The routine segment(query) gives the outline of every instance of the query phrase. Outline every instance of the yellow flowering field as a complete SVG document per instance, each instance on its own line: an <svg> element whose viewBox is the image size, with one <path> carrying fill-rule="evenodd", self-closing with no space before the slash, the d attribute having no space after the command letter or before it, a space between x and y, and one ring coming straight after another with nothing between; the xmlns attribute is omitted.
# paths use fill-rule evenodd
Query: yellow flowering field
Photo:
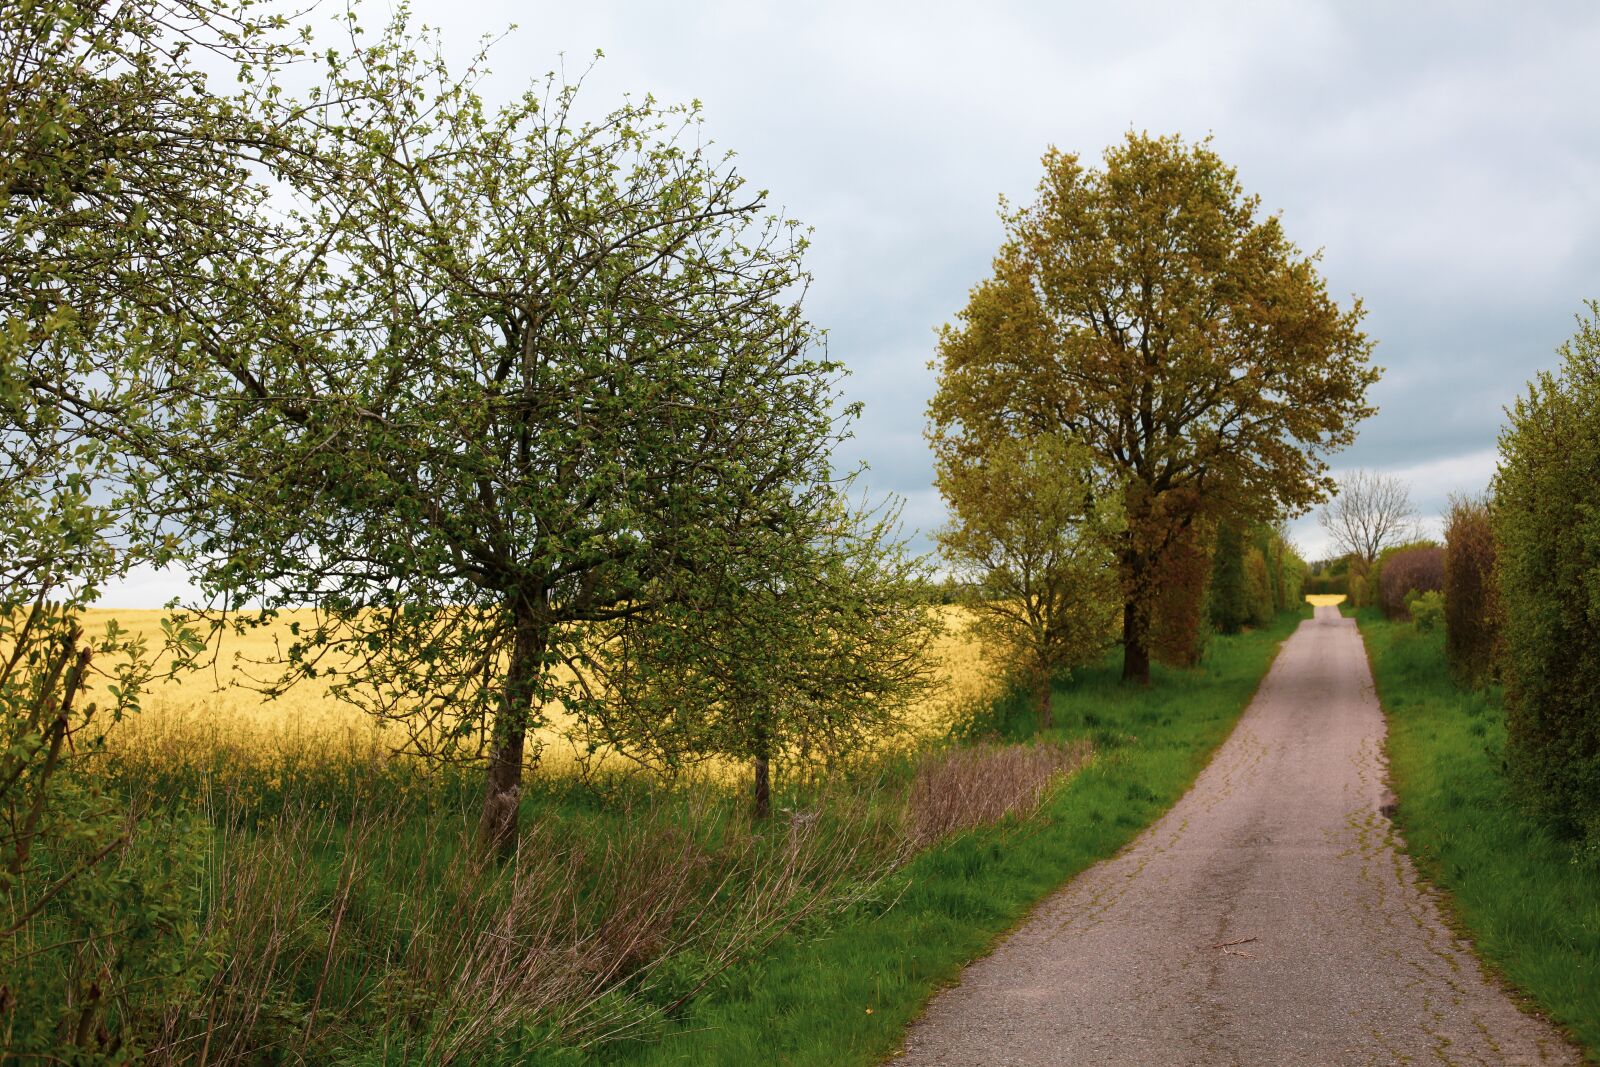
<svg viewBox="0 0 1600 1067"><path fill-rule="evenodd" d="M248 685L251 675L264 679L266 669L251 664L271 658L277 641L288 644L288 628L297 613L285 612L272 624L240 635L224 635L212 666L157 685L143 696L141 712L121 723L111 735L111 744L120 748L192 753L196 748L259 754L317 751L379 754L395 748L401 739L397 731L386 731L358 710L330 695L324 687L305 681L277 699L267 700ZM942 684L936 695L914 710L912 719L919 736L941 733L960 709L991 694L994 681L976 644L965 635L964 612L958 607L937 607L945 628L934 649ZM558 703L547 709L549 724L533 739L542 746L541 767L545 773L573 773L579 764L575 743L569 736L572 722ZM85 626L96 631L113 618L126 629L146 634L154 647L160 643L160 610L96 609L86 613ZM620 764L620 758L601 757L599 766Z"/></svg>
<svg viewBox="0 0 1600 1067"><path fill-rule="evenodd" d="M1314 606L1334 606L1344 602L1348 597L1344 594L1307 594L1305 598L1307 602Z"/></svg>

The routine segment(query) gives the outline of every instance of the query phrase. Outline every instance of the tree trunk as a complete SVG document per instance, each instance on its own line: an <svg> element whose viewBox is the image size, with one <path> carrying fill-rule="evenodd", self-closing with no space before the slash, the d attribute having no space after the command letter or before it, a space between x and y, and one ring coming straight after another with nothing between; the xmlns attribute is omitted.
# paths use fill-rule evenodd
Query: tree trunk
<svg viewBox="0 0 1600 1067"><path fill-rule="evenodd" d="M757 755L754 760L753 816L758 820L764 820L770 817L771 808L769 759L764 755Z"/></svg>
<svg viewBox="0 0 1600 1067"><path fill-rule="evenodd" d="M1054 727L1052 702L1053 690L1050 675L1046 672L1040 672L1035 682L1035 693L1038 729L1042 732Z"/></svg>
<svg viewBox="0 0 1600 1067"><path fill-rule="evenodd" d="M1148 685L1150 681L1149 614L1135 598L1131 597L1124 604L1124 663L1121 677L1123 682Z"/></svg>
<svg viewBox="0 0 1600 1067"><path fill-rule="evenodd" d="M507 859L516 852L526 734L540 677L549 629L519 607L516 618L516 632L502 701L494 720L486 775L484 804L479 827L479 842L484 851Z"/></svg>

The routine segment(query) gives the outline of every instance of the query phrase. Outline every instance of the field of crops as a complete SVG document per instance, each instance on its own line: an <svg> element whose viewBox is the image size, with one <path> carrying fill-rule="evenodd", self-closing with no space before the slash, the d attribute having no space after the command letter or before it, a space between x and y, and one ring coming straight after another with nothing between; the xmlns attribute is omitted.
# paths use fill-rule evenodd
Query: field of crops
<svg viewBox="0 0 1600 1067"><path fill-rule="evenodd" d="M197 750L226 751L242 756L309 752L382 753L396 748L404 738L397 729L386 730L356 708L330 695L324 685L302 683L276 699L266 700L249 682L272 677L271 668L260 665L271 658L279 642L287 646L291 611L269 625L242 635L225 634L211 666L156 686L143 698L141 711L119 725L112 736L118 749L193 753ZM966 635L963 610L956 607L936 607L946 626L933 651L944 686L912 714L913 732L923 736L944 732L955 714L990 694L995 683L975 642ZM572 773L577 769L582 745L574 733L574 722L557 703L545 710L550 723L538 733L541 771L546 774ZM154 646L160 640L160 610L99 609L86 612L85 626L94 631L113 619L126 629L147 635ZM619 757L602 755L590 768L616 769L625 765Z"/></svg>

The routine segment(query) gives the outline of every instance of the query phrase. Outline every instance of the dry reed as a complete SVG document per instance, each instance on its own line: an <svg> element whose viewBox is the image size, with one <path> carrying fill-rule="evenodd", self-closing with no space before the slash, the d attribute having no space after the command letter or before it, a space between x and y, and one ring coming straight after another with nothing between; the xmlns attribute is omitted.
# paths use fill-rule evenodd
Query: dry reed
<svg viewBox="0 0 1600 1067"><path fill-rule="evenodd" d="M1027 817L1036 812L1058 780L1082 767L1093 755L1092 745L1084 739L1065 743L1017 744L1006 745L990 744L941 750L924 756L917 765L908 800L905 832L919 849L962 831L1000 821L1007 816Z"/></svg>

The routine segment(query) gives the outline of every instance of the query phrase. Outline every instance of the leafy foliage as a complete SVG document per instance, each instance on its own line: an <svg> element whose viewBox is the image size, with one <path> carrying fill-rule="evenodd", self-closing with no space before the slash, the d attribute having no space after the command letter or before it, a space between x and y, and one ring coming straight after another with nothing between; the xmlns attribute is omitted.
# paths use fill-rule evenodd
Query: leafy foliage
<svg viewBox="0 0 1600 1067"><path fill-rule="evenodd" d="M1492 525L1498 545L1496 576L1504 623L1504 660L1508 724L1507 756L1517 788L1529 803L1565 830L1600 826L1600 662L1600 483L1594 476L1600 468L1600 303L1592 302L1574 337L1562 347L1563 363L1558 373L1542 372L1516 402L1500 441L1501 463L1495 479Z"/></svg>
<svg viewBox="0 0 1600 1067"><path fill-rule="evenodd" d="M925 696L933 683L928 647L938 631L937 617L922 603L921 562L909 559L897 538L894 513L874 515L851 510L843 500L805 517L812 525L802 536L785 529L763 547L723 553L718 573L696 572L681 590L662 589L674 576L645 591L660 607L620 619L574 661L581 687L568 701L594 744L604 744L648 765L669 771L716 755L747 761L755 768L754 803L757 816L769 814L771 764L778 761L796 770L865 754L904 729L904 710Z"/></svg>
<svg viewBox="0 0 1600 1067"><path fill-rule="evenodd" d="M1133 134L1106 151L1104 170L1086 169L1074 155L1051 150L1043 159L1045 174L1032 205L1002 214L1007 233L989 278L975 287L957 322L940 332L939 385L930 407L933 447L942 455L980 457L996 440L1048 433L1076 437L1090 449L1103 475L1123 485L1126 525L1118 556L1124 611L1125 668L1130 679L1146 681L1157 562L1201 512L1267 520L1310 506L1333 486L1321 456L1352 441L1355 423L1372 412L1364 394L1379 372L1368 364L1371 344L1359 329L1362 307L1340 308L1328 295L1315 264L1286 238L1277 217L1265 217L1209 145Z"/></svg>
<svg viewBox="0 0 1600 1067"><path fill-rule="evenodd" d="M270 67L287 53L262 38L272 24L233 6L132 1L110 5L43 1L0 6L0 96L7 104L0 130L0 960L0 1056L78 1063L127 1062L142 1052L133 1036L150 1032L152 1006L205 971L204 947L190 935L198 852L192 820L145 821L90 770L108 731L139 707L141 691L196 650L193 635L169 624L158 649L110 624L100 633L85 632L82 610L133 561L170 558L171 544L130 536L129 509L140 503L148 472L126 463L156 412L171 377L153 366L187 341L196 280L218 259L252 246L237 207L254 202L238 185L247 167L276 151L271 132L207 90L192 52Z"/></svg>
<svg viewBox="0 0 1600 1067"><path fill-rule="evenodd" d="M433 757L488 759L483 837L501 851L513 846L527 735L549 700L565 695L559 664L579 659L610 623L662 607L659 596L691 597L698 574L713 582L733 553L750 572L786 535L803 539L835 496L828 454L837 436L834 383L840 372L802 315L804 235L699 139L697 111L632 102L593 122L575 119L576 87L552 83L493 111L474 92L479 65L457 79L440 58L420 53L402 18L373 43L330 58L312 151L332 179L303 188L290 246L264 265L287 315L256 345L210 363L211 376L186 397L181 422L189 450L215 460L169 474L167 504L204 557L203 581L220 608L257 600L264 610L232 620L247 626L288 605L314 604L317 614L262 679L269 693L303 678L331 679L336 692L403 728L410 746ZM781 553L765 558L785 582Z"/></svg>
<svg viewBox="0 0 1600 1067"><path fill-rule="evenodd" d="M1207 613L1212 565L1212 533L1205 523L1197 522L1171 544L1160 560L1156 581L1159 591L1152 622L1151 651L1157 662L1173 667L1193 667L1198 665L1206 647L1209 631Z"/></svg>
<svg viewBox="0 0 1600 1067"><path fill-rule="evenodd" d="M1485 498L1453 497L1446 517L1445 600L1446 657L1454 676L1466 686L1482 686L1496 677L1500 622L1499 603L1494 581L1496 551L1489 500Z"/></svg>
<svg viewBox="0 0 1600 1067"><path fill-rule="evenodd" d="M1419 543L1389 550L1382 554L1372 573L1372 579L1379 589L1378 604L1388 618L1404 618L1408 616L1407 598L1410 594L1444 590L1445 577L1445 550L1434 543Z"/></svg>
<svg viewBox="0 0 1600 1067"><path fill-rule="evenodd" d="M1250 621L1252 614L1245 568L1245 540L1243 531L1235 524L1225 522L1218 527L1211 579L1208 611L1211 623L1219 633L1230 634L1237 633Z"/></svg>
<svg viewBox="0 0 1600 1067"><path fill-rule="evenodd" d="M1120 497L1096 475L1091 454L1080 442L1044 433L1027 439L1000 438L981 456L949 449L938 456L937 483L952 511L952 522L938 534L940 547L966 585L975 630L1000 663L1034 694L1041 724L1049 727L1051 682L1071 668L1095 660L1115 634L1116 577L1112 565L1111 540L1121 529Z"/></svg>
<svg viewBox="0 0 1600 1067"><path fill-rule="evenodd" d="M1424 592L1410 592L1406 598L1407 611L1419 632L1430 633L1443 628L1446 620L1447 602L1445 594L1438 590L1431 590Z"/></svg>

